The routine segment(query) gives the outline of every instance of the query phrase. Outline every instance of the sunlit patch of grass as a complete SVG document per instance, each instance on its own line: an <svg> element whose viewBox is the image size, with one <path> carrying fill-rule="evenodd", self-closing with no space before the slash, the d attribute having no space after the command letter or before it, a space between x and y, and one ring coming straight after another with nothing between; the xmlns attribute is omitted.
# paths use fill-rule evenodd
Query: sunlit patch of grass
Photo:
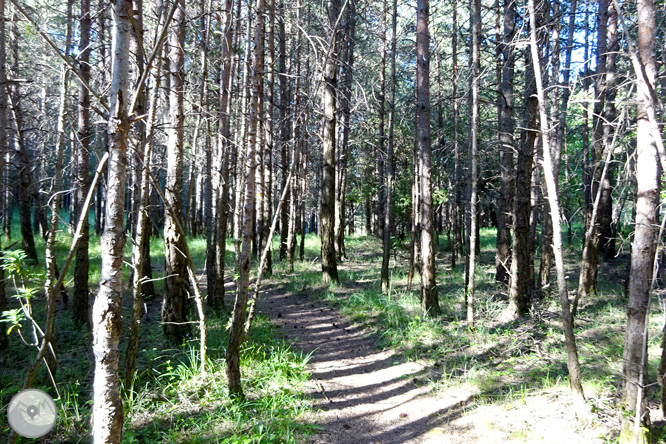
<svg viewBox="0 0 666 444"><path fill-rule="evenodd" d="M300 417L311 409L303 394L303 383L307 377L305 367L308 357L292 350L282 341L264 317L256 319L251 337L242 353L243 382L247 396L244 401L230 401L226 391L224 354L227 337L227 315L209 315L209 350L208 377L200 376L196 331L179 347L169 349L162 336L158 313L151 312L142 323L137 378L133 388L123 388L127 422L123 442L220 442L241 443L251 436L253 442L299 443L314 429ZM91 339L87 329L73 323L70 310L65 310L60 299L56 313L58 368L56 376L60 397L54 392L42 366L34 385L48 392L56 399L60 420L53 436L65 442L85 442L89 429L92 401L90 360L85 359ZM26 370L31 362L30 348L12 336L8 350L3 351L3 364L0 368L0 403L5 406L19 389ZM91 293L95 292L100 279L101 257L99 236L92 234L92 224L89 248ZM164 240L158 236L149 239L154 278L160 278L164 272ZM44 283L44 240L35 236L40 263L27 266L32 277L29 284L42 291ZM187 239L199 274L206 259L206 242L204 237ZM56 252L59 266L69 251L72 239L63 224L57 236ZM34 303L34 318L43 326L44 318L44 304ZM230 238L227 242L227 269L233 271L233 243ZM306 240L307 253L312 255L317 239L311 234ZM5 417L0 414L0 435L4 436L10 431ZM123 269L124 288L129 289L130 266L126 264ZM125 251L125 262L131 262L131 240L129 235ZM164 282L158 279L154 284L159 295L163 290ZM70 268L66 285L71 286L74 270ZM124 355L126 337L122 337L120 348ZM125 320L129 319L129 304L125 304ZM14 233L19 233L16 216ZM44 296L40 292L35 302Z"/></svg>
<svg viewBox="0 0 666 444"><path fill-rule="evenodd" d="M276 333L264 317L257 317L251 337L242 352L241 360L246 398L241 401L231 401L227 394L224 357L222 351L211 353L211 358L207 365L208 374L204 379L199 371L199 355L194 343L187 346L183 352L176 351L168 360L166 354L152 362L154 377L144 379L145 386L133 394L128 406L127 442L144 442L153 439L163 442L166 436L178 442L204 442L214 436L224 442L242 442L239 437L251 435L255 437L253 442L284 442L297 443L313 429L298 419L310 410L310 404L302 397L302 389L308 375L305 368L309 357L290 349L288 345L276 338ZM223 320L213 320L214 325Z"/></svg>

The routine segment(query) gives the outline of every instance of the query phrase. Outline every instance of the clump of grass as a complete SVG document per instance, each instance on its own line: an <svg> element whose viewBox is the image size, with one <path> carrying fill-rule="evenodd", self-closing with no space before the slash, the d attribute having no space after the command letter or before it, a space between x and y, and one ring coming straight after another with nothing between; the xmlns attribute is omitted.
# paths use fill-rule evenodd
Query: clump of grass
<svg viewBox="0 0 666 444"><path fill-rule="evenodd" d="M228 398L225 380L225 365L223 357L213 357L207 364L208 375L204 379L199 372L199 358L197 348L193 345L186 345L186 350L175 359L168 359L156 364L158 376L147 381L144 388L133 394L126 404L128 408L127 442L146 442L150 440L184 442L205 442L214 436L224 442L234 443L251 442L276 442L295 443L313 431L312 427L299 421L299 417L310 410L310 404L303 398L302 389L308 375L305 369L309 356L291 350L287 344L276 338L276 333L265 317L258 317L255 322L250 340L242 352L241 358L246 396L243 401L233 401Z"/></svg>
<svg viewBox="0 0 666 444"><path fill-rule="evenodd" d="M207 364L208 377L204 378L199 374L198 348L196 335L178 347L167 346L161 334L160 324L149 319L142 323L137 379L133 387L122 387L125 414L124 443L180 442L224 442L235 443L300 442L314 429L300 417L311 408L303 393L303 384L307 377L305 369L308 357L292 350L281 339L265 318L256 318L251 337L242 353L242 366L246 398L242 401L231 401L227 395L224 355L224 346L227 341L227 314L215 313L209 315L210 360ZM56 312L58 368L55 377L60 397L56 395L42 366L34 385L54 396L59 412L57 425L51 438L65 442L88 442L92 404L92 370L89 359L83 359L89 351L90 333L85 327L76 325L59 298ZM0 405L6 406L13 395L21 389L21 383L32 360L31 350L14 335L10 337L9 348L3 352L0 368ZM44 262L25 265L32 279L30 283L39 292L35 297L34 316L38 323L43 323L45 317L42 290L44 283ZM99 237L92 235L90 246L91 275L90 285L93 292L98 284L100 264ZM151 254L156 278L160 276L164 257L163 239L155 237L150 240ZM201 269L205 261L205 239L189 239L196 266ZM71 238L65 229L59 233L56 251L60 261L68 254ZM0 415L0 436L6 436L9 431L6 415ZM227 242L227 263L232 264L233 243ZM43 257L44 241L37 237L38 256ZM131 245L129 241L125 252L128 262L131 255ZM124 267L124 280L129 283L129 267ZM163 281L155 282L158 294L163 290ZM124 308L126 320L130 309L128 297ZM12 299L10 309L19 305ZM125 349L123 337L120 348ZM151 312L150 317L160 316Z"/></svg>

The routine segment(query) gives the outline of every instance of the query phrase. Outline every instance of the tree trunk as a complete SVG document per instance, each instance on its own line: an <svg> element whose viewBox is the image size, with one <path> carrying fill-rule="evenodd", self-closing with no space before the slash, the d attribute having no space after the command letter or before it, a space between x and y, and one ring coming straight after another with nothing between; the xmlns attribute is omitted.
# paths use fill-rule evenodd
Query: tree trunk
<svg viewBox="0 0 666 444"><path fill-rule="evenodd" d="M377 140L375 153L377 178L378 182L376 213L377 226L376 233L380 239L383 239L383 233L384 229L386 193L385 174L385 102L386 76L386 54L387 50L386 43L386 21L387 9L386 0L382 0L382 11L379 26L380 30L380 62L378 67L379 73L379 89L377 92L378 123L377 132Z"/></svg>
<svg viewBox="0 0 666 444"><path fill-rule="evenodd" d="M592 212L592 203L600 189L602 198L600 202L609 203L611 189L605 178L602 178L604 143L604 120L603 111L605 107L606 93L607 47L608 13L609 0L600 0L598 4L598 27L595 86L595 95L593 119L593 138L592 142L593 156L592 174L590 192L592 197L586 210L588 220L590 219ZM601 224L601 216L589 222L593 225L591 235L585 239L578 289L578 297L584 297L596 291L599 251L601 234L604 229ZM604 193L609 195L604 197Z"/></svg>
<svg viewBox="0 0 666 444"><path fill-rule="evenodd" d="M421 265L421 302L423 314L434 316L440 313L435 271L434 242L431 179L431 149L430 120L429 43L429 0L417 0L417 30L416 53L417 69L416 73L417 101L417 139L420 155L420 186L421 196L420 207Z"/></svg>
<svg viewBox="0 0 666 444"><path fill-rule="evenodd" d="M336 120L337 85L338 35L338 16L340 12L339 0L328 0L329 39L330 48L324 63L324 98L323 146L322 193L320 215L320 222L322 269L322 279L324 283L338 282L337 261L334 242L335 168Z"/></svg>
<svg viewBox="0 0 666 444"><path fill-rule="evenodd" d="M303 119L300 118L301 94L300 88L301 74L301 46L300 19L300 10L297 10L297 26L295 40L295 52L294 61L296 65L294 88L294 103L293 130L294 139L293 148L294 158L293 167L294 169L287 193L293 197L289 202L289 221L287 243L287 265L290 272L294 272L294 263L297 243L298 227L301 222L300 205L301 200L305 198L300 192L301 184L301 173L302 163L300 159L302 148L302 131Z"/></svg>
<svg viewBox="0 0 666 444"><path fill-rule="evenodd" d="M647 374L648 317L650 304L654 259L656 250L658 229L657 210L659 202L659 173L656 135L649 118L650 108L654 106L652 99L641 86L637 90L636 176L637 192L635 231L631 257L631 273L629 282L628 313L623 360L623 383L622 402L627 410L635 412L640 424L634 424L637 431L639 426L646 427L649 423L645 385ZM656 19L655 4L653 0L638 0L638 49L641 65L642 75L649 88L654 88L656 75L655 51L656 29Z"/></svg>
<svg viewBox="0 0 666 444"><path fill-rule="evenodd" d="M119 354L118 348L122 323L122 272L124 248L126 239L124 230L126 171L126 154L130 124L127 112L130 52L132 4L125 0L117 0L113 7L114 27L112 78L110 93L110 116L108 125L110 159L108 169L105 227L101 240L102 267L99 291L94 303L92 315L93 335L93 351L95 358L95 369L93 387L92 433L95 444L119 444L122 438L123 408L120 396L118 372Z"/></svg>
<svg viewBox="0 0 666 444"><path fill-rule="evenodd" d="M391 40L391 59L390 63L391 69L390 79L389 102L388 143L387 160L387 175L386 198L384 227L383 250L381 275L382 283L382 293L388 293L390 286L389 264L391 251L391 239L393 220L392 205L394 173L394 132L395 110L396 78L396 47L397 39L396 35L397 29L397 0L393 0L392 5Z"/></svg>
<svg viewBox="0 0 666 444"><path fill-rule="evenodd" d="M134 271L132 284L133 296L133 308L125 362L125 387L128 391L133 388L139 339L139 333L142 307L141 303L145 285L142 280L152 277L146 275L142 268L145 261L145 256L149 254L149 245L150 223L148 215L148 207L150 195L150 173L152 166L152 154L155 142L154 135L158 105L162 66L161 62L162 58L158 56L154 70L152 86L150 93L150 101L145 129L146 133L144 139L145 143L140 158L142 164L139 194L139 205L137 213L137 219L134 244L132 250L132 264L135 270L141 270L141 272ZM158 19L158 32L166 26L163 8ZM156 51L163 51L159 47Z"/></svg>
<svg viewBox="0 0 666 444"><path fill-rule="evenodd" d="M288 174L289 158L289 146L288 141L289 137L287 113L288 109L288 104L291 99L289 96L286 73L286 36L284 20L279 20L278 31L279 38L278 45L279 52L278 63L280 98L279 111L280 133L281 163L281 190L287 185L286 178ZM289 210L291 197L288 193L284 207L283 205L280 222L280 241L279 256L280 260L285 260L287 256L288 240ZM280 12L282 17L285 18L285 6L284 1L280 1Z"/></svg>
<svg viewBox="0 0 666 444"><path fill-rule="evenodd" d="M234 65L231 60L233 31L233 16L234 0L225 0L222 16L219 20L222 32L221 37L219 87L217 149L215 164L215 201L216 211L214 216L215 224L214 240L215 238L214 259L214 274L209 275L208 288L208 301L211 305L224 308L224 296L225 292L224 283L226 244L228 219L229 171L229 165L231 146L230 118L231 106L231 95L233 78L232 74Z"/></svg>
<svg viewBox="0 0 666 444"><path fill-rule="evenodd" d="M78 140L80 144L76 150L77 156L75 160L76 170L76 189L74 193L74 204L78 218L89 190L89 157L90 141L92 136L90 122L90 94L85 84L80 83L78 93ZM89 261L88 255L89 241L88 217L84 218L83 236L79 243L76 254L76 260L74 270L73 318L76 323L89 325L89 287L88 283ZM87 84L90 80L90 31L91 27L90 0L81 0L79 54L79 67L80 75Z"/></svg>
<svg viewBox="0 0 666 444"><path fill-rule="evenodd" d="M179 345L189 329L187 325L188 299L188 279L183 245L186 240L176 227L177 223L183 223L181 194L183 187L183 153L184 117L183 110L184 88L184 64L185 18L184 0L177 0L181 5L177 7L172 20L169 41L169 75L170 79L169 100L169 117L170 123L167 133L167 175L165 191L166 205L172 208L173 212L167 211L165 215L164 235L165 251L165 292L162 307L163 329L166 339Z"/></svg>
<svg viewBox="0 0 666 444"><path fill-rule="evenodd" d="M61 192L63 183L63 160L65 147L66 127L66 113L70 70L64 63L62 67L63 72L60 93L56 129L56 152L54 166L53 183L51 191L52 196L51 203L51 214L46 238L45 253L45 266L46 270L45 293L47 312L44 340L48 345L51 351L47 356L46 363L52 376L56 373L57 362L54 351L55 347L55 305L57 296L55 283L58 281L59 275L55 252L56 235L60 217ZM67 19L65 45L65 57L69 56L72 36L71 17L73 0L67 0Z"/></svg>
<svg viewBox="0 0 666 444"><path fill-rule="evenodd" d="M271 68L267 70L266 105L266 117L264 121L264 129L263 133L265 142L264 152L262 158L262 167L263 193L261 201L261 209L263 222L260 232L260 252L264 250L265 245L271 244L270 226L272 210L273 190L273 150L275 137L275 133L273 117L273 106L275 98L274 93L274 78L273 69L275 56L274 39L275 17L275 0L271 0L269 7L269 24L267 36L268 44L268 49L267 53L269 57L266 65ZM269 276L273 274L272 265L272 249L269 247L267 251L267 256L265 270L265 274Z"/></svg>
<svg viewBox="0 0 666 444"><path fill-rule="evenodd" d="M540 245L541 252L537 290L541 297L548 297L550 293L550 273L553 263L553 230L552 219L550 215L550 206L544 205ZM561 148L557 143L558 119L558 107L561 88L554 88L549 93L546 99L550 105L543 105L547 108L548 120L545 125L556 130L545 133L541 132L541 137L550 139L544 142L550 147L550 157L552 161L552 172L555 182L555 190L559 192L558 181L560 166ZM559 19L561 15L559 0L551 2L549 13L554 19L548 31L550 35L550 64L552 72L550 80L547 73L544 73L541 81L547 89L549 84L556 86L559 80L561 60L560 41L561 24ZM543 175L544 182L542 187L542 193L547 200L551 198L547 195L548 185L546 181L548 172L544 170ZM558 208L559 206L559 194L558 196Z"/></svg>
<svg viewBox="0 0 666 444"><path fill-rule="evenodd" d="M416 135L414 139L412 162L413 167L411 196L412 198L411 221L408 282L407 280L406 292L411 292L414 274L419 262L420 240L420 230L421 224L419 216L419 211L421 207L420 200L420 167L419 162L420 156L419 143L419 139ZM418 135L418 107L419 99L418 100L419 89L415 83L414 124L414 134Z"/></svg>
<svg viewBox="0 0 666 444"><path fill-rule="evenodd" d="M510 281L511 259L511 215L513 207L514 181L514 131L515 127L514 114L514 89L515 57L513 41L515 36L515 20L516 12L514 0L505 0L503 19L503 35L501 47L502 63L500 91L498 95L498 117L500 152L500 169L501 183L498 203L496 251L496 268L495 279L498 284L509 285Z"/></svg>
<svg viewBox="0 0 666 444"><path fill-rule="evenodd" d="M507 315L512 318L528 314L531 304L531 294L533 287L534 277L530 219L532 210L531 193L533 157L537 133L536 129L538 101L536 97L536 86L530 52L526 53L525 93L524 97L525 103L524 119L517 159L516 168L513 220L513 236L511 267L511 281L509 297L509 305Z"/></svg>
<svg viewBox="0 0 666 444"><path fill-rule="evenodd" d="M240 368L240 347L243 339L249 290L251 261L252 224L255 203L255 172L258 158L257 153L257 133L261 119L260 97L263 87L263 71L264 67L263 50L263 22L264 0L257 0L255 14L254 48L251 71L251 92L248 125L247 165L245 180L245 194L243 220L242 241L236 297L225 358L228 389L231 396L237 398L243 398Z"/></svg>
<svg viewBox="0 0 666 444"><path fill-rule="evenodd" d="M454 186L453 225L453 236L454 242L451 255L451 264L452 270L456 268L456 259L463 256L462 225L461 208L462 202L461 189L461 173L459 139L459 119L458 80L459 76L458 67L458 34L457 0L453 0L452 35L452 65L453 77L452 81L453 111L453 140L454 162L454 174L455 182Z"/></svg>
<svg viewBox="0 0 666 444"><path fill-rule="evenodd" d="M344 231L346 222L346 205L347 165L351 119L351 102L354 56L355 34L356 19L355 2L351 2L346 14L346 23L344 27L344 35L341 46L341 58L342 62L341 77L340 113L341 139L339 143L339 149L336 153L337 158L336 165L335 219L334 223L335 239L335 247L338 260L346 258Z"/></svg>
<svg viewBox="0 0 666 444"><path fill-rule="evenodd" d="M32 228L31 217L31 205L34 186L31 170L31 163L24 131L23 113L19 83L13 83L8 89L12 112L16 132L14 141L17 154L18 180L18 190L20 225L22 239L21 247L26 253L31 261L36 264L38 260ZM12 58L10 66L11 78L19 79L19 41L18 12L14 7L13 10L10 38L10 50Z"/></svg>
<svg viewBox="0 0 666 444"><path fill-rule="evenodd" d="M574 400L574 407L577 413L581 413L585 405L576 343L573 328L573 318L570 311L562 249L560 222L559 200L557 192L555 170L552 157L550 143L551 138L548 134L548 118L546 110L546 103L541 73L541 65L536 27L537 23L534 0L529 0L531 56L538 98L539 117L542 142L544 163L543 167L551 216L553 231L553 250L556 262L559 298L562 306L562 315L567 354L567 362L569 373L569 382ZM555 156L559 157L560 153L556 151Z"/></svg>
<svg viewBox="0 0 666 444"><path fill-rule="evenodd" d="M470 329L474 328L475 271L478 237L478 172L479 154L478 141L480 104L479 103L481 66L480 61L481 21L481 7L480 0L470 0L471 32L471 71L470 80L471 84L470 137L470 181L471 185L470 208L470 237L469 260L468 266L469 274L466 291L467 309L467 324Z"/></svg>
<svg viewBox="0 0 666 444"><path fill-rule="evenodd" d="M7 96L5 87L0 86L0 215L5 214L7 204L4 199L5 191L5 182L4 178L5 170L5 158L7 142L7 133L8 129L7 120ZM5 31L6 29L5 0L0 0L0 85L5 85L7 79L6 70L6 60ZM4 268L0 267L0 314L7 309L7 300L5 286L5 273ZM0 352L8 347L8 341L6 332L6 328L0 328ZM0 252L2 252L2 247L0 244ZM0 254L0 261L2 257Z"/></svg>

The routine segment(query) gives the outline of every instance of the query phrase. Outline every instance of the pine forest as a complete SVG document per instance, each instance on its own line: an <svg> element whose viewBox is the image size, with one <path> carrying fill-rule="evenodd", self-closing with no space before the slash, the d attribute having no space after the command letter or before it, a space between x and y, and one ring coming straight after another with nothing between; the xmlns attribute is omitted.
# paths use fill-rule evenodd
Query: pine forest
<svg viewBox="0 0 666 444"><path fill-rule="evenodd" d="M0 0L0 436L9 443L301 443L324 444L409 443L666 443L666 212L664 127L666 84L665 0L143 0ZM48 403L18 404L26 393L42 393L53 405L53 419L43 419Z"/></svg>

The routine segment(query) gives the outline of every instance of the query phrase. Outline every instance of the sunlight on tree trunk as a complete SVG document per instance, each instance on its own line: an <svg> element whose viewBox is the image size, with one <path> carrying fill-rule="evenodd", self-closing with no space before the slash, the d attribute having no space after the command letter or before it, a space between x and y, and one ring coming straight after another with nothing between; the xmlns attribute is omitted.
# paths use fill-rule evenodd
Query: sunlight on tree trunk
<svg viewBox="0 0 666 444"><path fill-rule="evenodd" d="M118 0L113 7L114 26L113 31L113 57L110 95L109 142L109 162L107 183L105 229L101 241L102 266L99 292L95 300L92 313L93 335L93 348L95 363L92 423L94 444L119 444L122 438L123 408L119 390L119 379L118 375L120 330L122 326L122 270L125 241L124 220L125 189L126 183L126 154L130 125L127 113L129 73L129 49L132 26L130 22L132 11L131 1Z"/></svg>
<svg viewBox="0 0 666 444"><path fill-rule="evenodd" d="M420 231L421 241L421 303L423 315L437 316L440 312L435 272L434 241L431 181L431 151L430 118L429 45L429 0L417 0L417 34L416 51L417 63L416 86L418 90L417 113L417 126L418 132L417 139L420 155L420 188L421 192L420 213L421 227Z"/></svg>

